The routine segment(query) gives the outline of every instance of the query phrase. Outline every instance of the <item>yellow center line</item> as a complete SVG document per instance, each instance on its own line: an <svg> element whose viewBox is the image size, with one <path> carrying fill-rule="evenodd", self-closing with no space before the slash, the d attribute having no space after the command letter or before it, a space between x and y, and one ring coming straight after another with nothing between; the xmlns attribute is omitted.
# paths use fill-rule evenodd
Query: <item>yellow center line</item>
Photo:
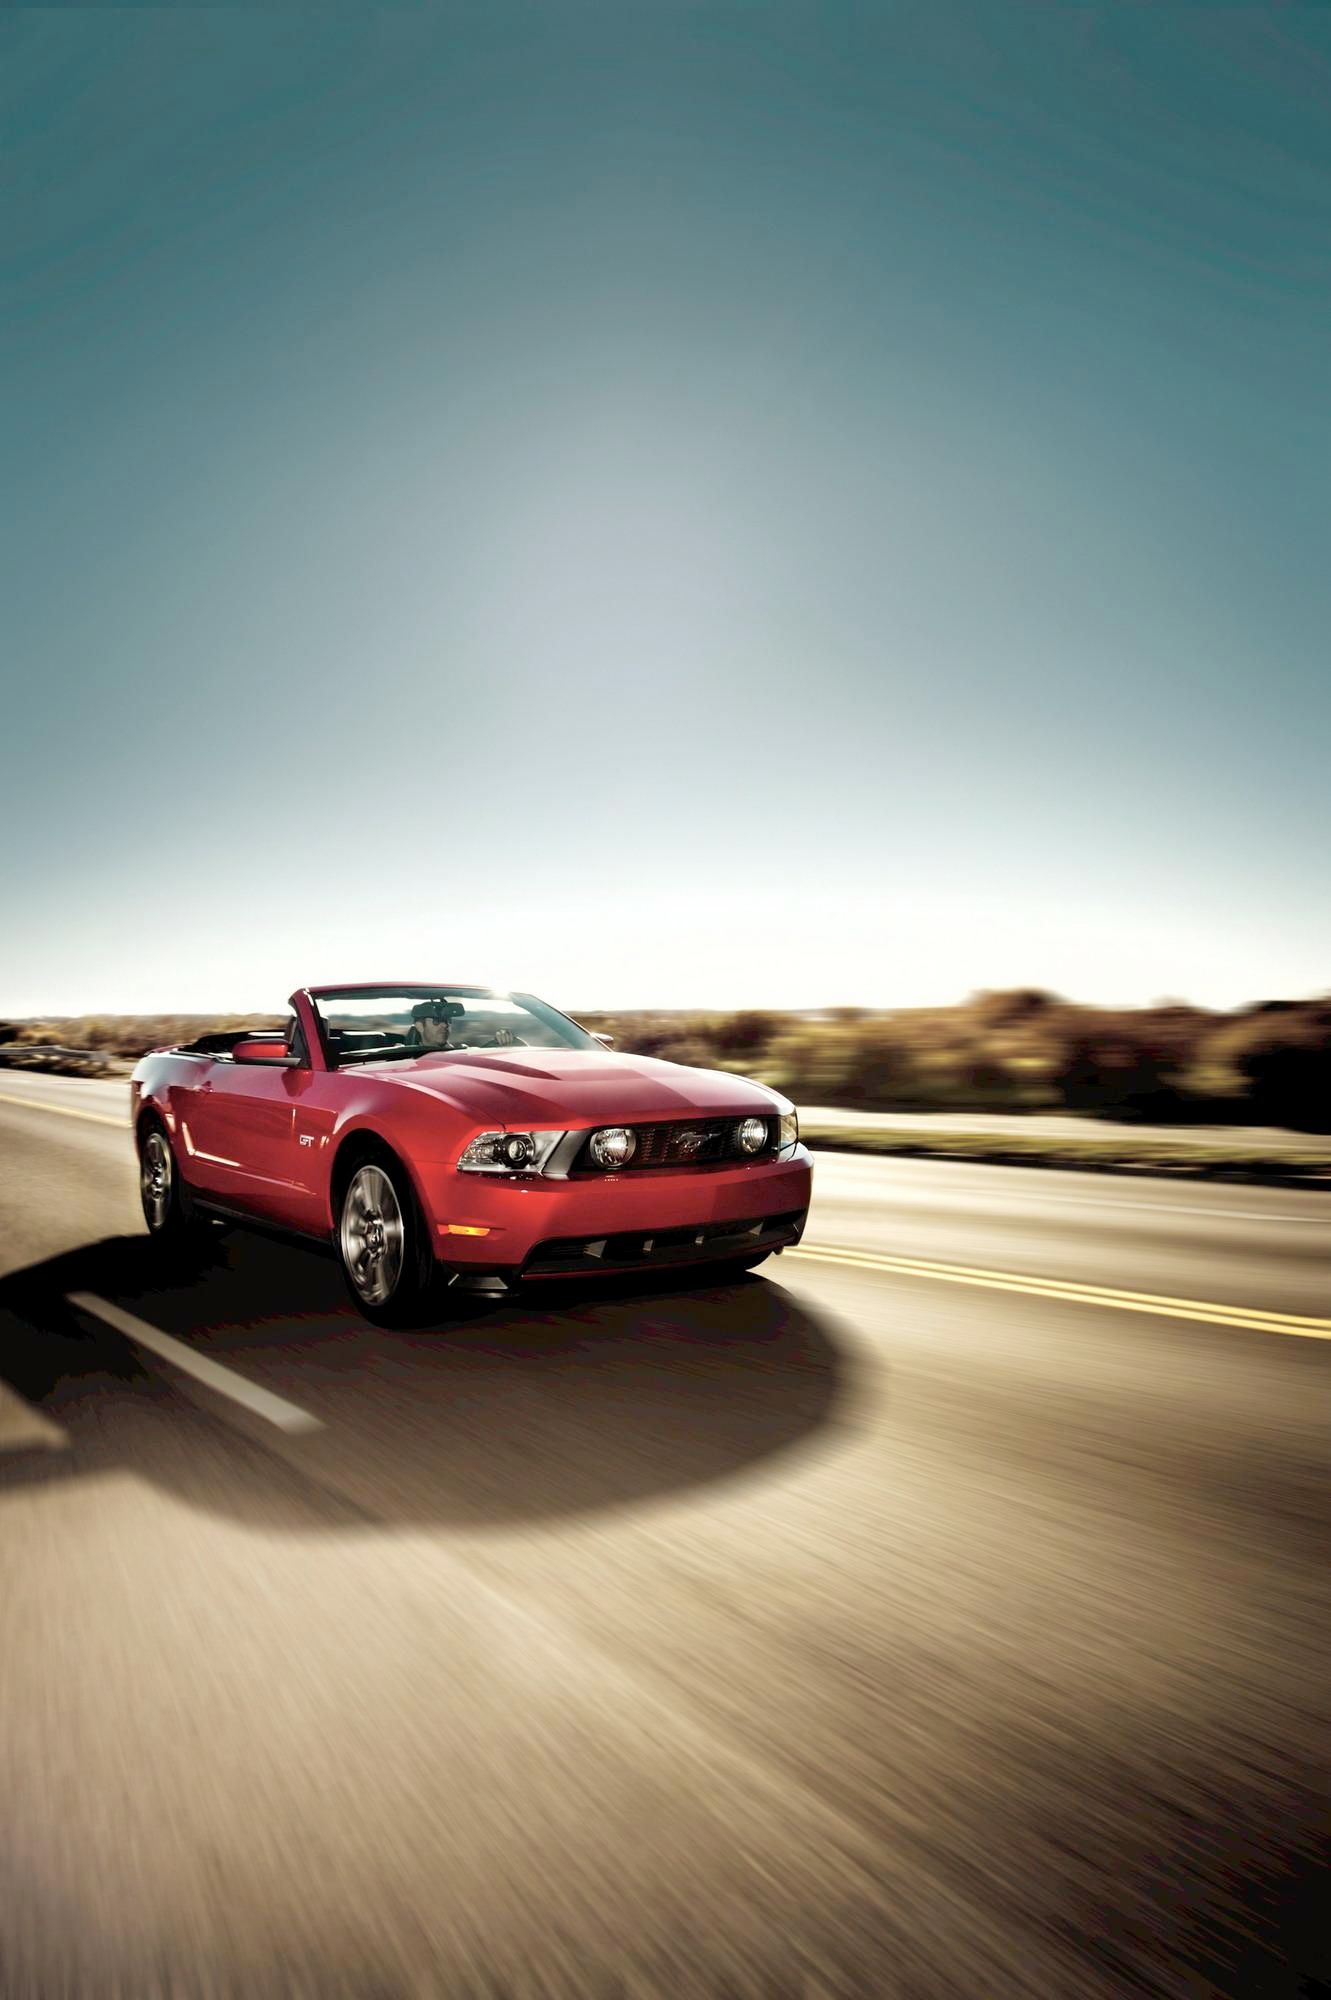
<svg viewBox="0 0 1331 2000"><path fill-rule="evenodd" d="M784 1254L854 1268L979 1287L1080 1304L1306 1338L1331 1339L1331 1319L1136 1292L1075 1281L963 1266L923 1259L805 1244Z"/></svg>
<svg viewBox="0 0 1331 2000"><path fill-rule="evenodd" d="M119 1117L75 1107L57 1104L7 1093L0 1092L0 1103L15 1105L27 1109L34 1109L115 1127L124 1132L129 1132L129 1113Z"/></svg>

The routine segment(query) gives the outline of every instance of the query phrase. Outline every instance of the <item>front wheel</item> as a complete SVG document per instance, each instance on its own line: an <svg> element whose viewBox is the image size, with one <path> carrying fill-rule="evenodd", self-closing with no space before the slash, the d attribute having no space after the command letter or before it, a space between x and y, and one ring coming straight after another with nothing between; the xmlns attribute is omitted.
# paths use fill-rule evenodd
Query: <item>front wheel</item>
<svg viewBox="0 0 1331 2000"><path fill-rule="evenodd" d="M353 1172L342 1197L337 1230L337 1249L347 1287L355 1305L368 1318L383 1325L410 1325L423 1312L434 1286L434 1263L414 1196L405 1172L396 1161L378 1158L362 1162Z"/></svg>

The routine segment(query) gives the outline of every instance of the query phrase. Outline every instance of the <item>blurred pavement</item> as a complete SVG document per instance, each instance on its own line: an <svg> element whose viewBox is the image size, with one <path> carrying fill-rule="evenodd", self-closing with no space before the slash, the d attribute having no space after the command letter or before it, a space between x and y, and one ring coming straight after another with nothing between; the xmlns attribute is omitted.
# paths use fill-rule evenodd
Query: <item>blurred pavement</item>
<svg viewBox="0 0 1331 2000"><path fill-rule="evenodd" d="M616 1996L901 1996L901 2000L1302 1994L1327 1976L1325 1842L1331 1755L1328 1433L1331 1393L1331 1195L821 1154L808 1248L735 1285L476 1303L428 1333L373 1332L349 1308L328 1260L236 1233L195 1271L164 1273L141 1236L121 1085L0 1076L0 1781L7 1827L0 1881L0 1992L6 2000L115 1996ZM90 1292L302 1408L321 1428L293 1437L65 1304ZM1194 1314L1140 1308L1144 1293Z"/></svg>

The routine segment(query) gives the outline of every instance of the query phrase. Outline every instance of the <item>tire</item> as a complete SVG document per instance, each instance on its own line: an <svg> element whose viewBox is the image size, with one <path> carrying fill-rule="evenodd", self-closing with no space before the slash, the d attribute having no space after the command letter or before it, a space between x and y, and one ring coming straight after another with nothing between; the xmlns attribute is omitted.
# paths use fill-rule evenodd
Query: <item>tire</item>
<svg viewBox="0 0 1331 2000"><path fill-rule="evenodd" d="M369 1320L385 1326L410 1326L425 1316L436 1290L436 1271L425 1227L406 1170L386 1149L359 1156L351 1170L339 1203L334 1243L346 1286L355 1307Z"/></svg>
<svg viewBox="0 0 1331 2000"><path fill-rule="evenodd" d="M149 1236L167 1247L183 1247L199 1236L200 1228L186 1187L180 1176L170 1138L159 1119L149 1118L140 1130L138 1145L141 1204Z"/></svg>

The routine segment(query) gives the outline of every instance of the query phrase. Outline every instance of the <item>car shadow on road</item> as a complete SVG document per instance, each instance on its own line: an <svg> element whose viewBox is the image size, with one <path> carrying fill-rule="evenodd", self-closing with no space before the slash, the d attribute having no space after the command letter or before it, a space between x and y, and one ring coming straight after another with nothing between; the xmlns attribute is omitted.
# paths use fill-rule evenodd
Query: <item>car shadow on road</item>
<svg viewBox="0 0 1331 2000"><path fill-rule="evenodd" d="M187 1503L275 1529L450 1523L482 1531L655 1503L675 1492L735 1478L776 1455L805 1451L848 1411L848 1361L830 1323L764 1277L686 1287L627 1282L580 1294L465 1302L450 1292L445 1317L414 1332L370 1328L346 1301L335 1266L315 1253L236 1233L189 1266L170 1271L144 1238L112 1238L13 1274L0 1283L0 1379L65 1435L64 1449L0 1451L0 1499L17 1484L128 1472L163 1485ZM67 1295L84 1291L113 1302L318 1418L321 1430L291 1438L180 1377L170 1366L69 1307Z"/></svg>

